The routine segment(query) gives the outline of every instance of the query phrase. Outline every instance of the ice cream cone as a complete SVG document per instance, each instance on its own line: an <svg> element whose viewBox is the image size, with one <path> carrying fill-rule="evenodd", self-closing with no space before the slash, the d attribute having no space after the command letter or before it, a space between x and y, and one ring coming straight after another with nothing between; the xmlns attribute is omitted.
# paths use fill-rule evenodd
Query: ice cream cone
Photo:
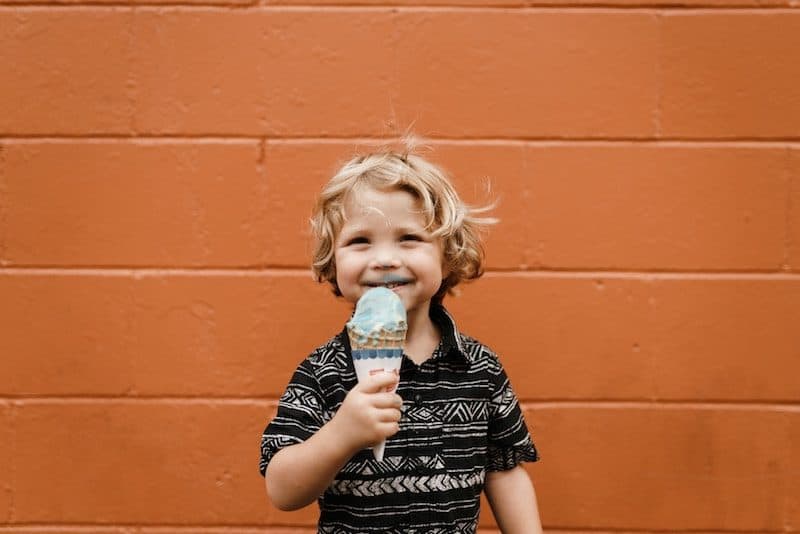
<svg viewBox="0 0 800 534"><path fill-rule="evenodd" d="M384 287L376 287L366 292L357 303L353 318L346 324L350 343L353 361L359 383L371 375L380 372L393 372L399 375L402 362L403 346L407 329L406 313L400 298L392 291ZM385 440L372 448L375 459L380 461L384 458ZM395 386L389 391L394 391Z"/></svg>

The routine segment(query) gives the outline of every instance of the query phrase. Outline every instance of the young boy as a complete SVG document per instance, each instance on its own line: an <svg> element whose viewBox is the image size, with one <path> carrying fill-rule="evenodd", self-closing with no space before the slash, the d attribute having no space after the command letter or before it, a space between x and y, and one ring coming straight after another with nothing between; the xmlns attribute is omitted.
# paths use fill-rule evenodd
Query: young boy
<svg viewBox="0 0 800 534"><path fill-rule="evenodd" d="M479 229L494 220L479 217L479 212L464 205L443 173L420 156L385 152L352 159L325 185L311 221L316 241L313 268L318 281L331 283L335 294L354 304L370 287L387 286L399 296L407 312L408 328L400 377L384 372L358 384L345 329L300 364L279 403L278 412L262 436L260 470L265 475L267 492L275 506L283 510L295 510L318 500L320 509L319 533L474 533L477 529L481 490L485 492L503 533L540 533L541 527L533 485L520 463L539 459L515 396L500 362L490 349L458 331L452 318L442 306L443 296L461 281L481 276L483 257ZM368 448L388 438L384 460L376 461Z"/></svg>

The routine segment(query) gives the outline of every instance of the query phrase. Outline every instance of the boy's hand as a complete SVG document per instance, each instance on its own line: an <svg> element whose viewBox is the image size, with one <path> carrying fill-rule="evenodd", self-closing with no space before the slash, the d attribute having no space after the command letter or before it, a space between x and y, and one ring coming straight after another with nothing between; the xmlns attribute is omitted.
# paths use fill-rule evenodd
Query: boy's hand
<svg viewBox="0 0 800 534"><path fill-rule="evenodd" d="M393 390L398 382L398 375L391 373L378 373L358 384L348 393L343 403L331 421L344 444L354 453L360 450L374 445L399 432L399 421L401 417L402 400L400 396L387 390Z"/></svg>

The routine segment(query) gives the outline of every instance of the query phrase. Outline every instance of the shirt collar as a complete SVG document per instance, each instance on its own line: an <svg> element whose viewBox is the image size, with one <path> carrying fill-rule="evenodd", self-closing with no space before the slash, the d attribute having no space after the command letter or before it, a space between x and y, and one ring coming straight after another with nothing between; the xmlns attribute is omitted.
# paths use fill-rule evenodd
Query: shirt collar
<svg viewBox="0 0 800 534"><path fill-rule="evenodd" d="M447 310L440 304L431 303L430 317L435 324L439 327L442 337L440 346L440 350L446 355L453 351L457 352L466 360L471 363L473 362L472 356L464 350L460 335L454 320Z"/></svg>

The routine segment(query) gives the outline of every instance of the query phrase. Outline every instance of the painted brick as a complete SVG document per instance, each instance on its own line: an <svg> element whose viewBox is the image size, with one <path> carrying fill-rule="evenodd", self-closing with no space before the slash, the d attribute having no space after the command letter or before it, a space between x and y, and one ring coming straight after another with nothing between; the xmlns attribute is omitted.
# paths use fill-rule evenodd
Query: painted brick
<svg viewBox="0 0 800 534"><path fill-rule="evenodd" d="M467 144L436 142L430 157L448 171L466 202L485 205L493 196L499 200L496 213L501 223L490 230L486 245L489 269L523 269L534 267L587 269L700 270L747 269L778 270L784 261L787 152L781 148L691 147L676 145L631 145ZM272 193L268 203L275 220L270 242L281 243L274 258L281 265L307 265L309 248L307 222L317 192L343 160L355 151L353 143L329 143L269 142L265 150L265 166Z"/></svg>
<svg viewBox="0 0 800 534"><path fill-rule="evenodd" d="M198 6L229 6L243 7L257 4L258 0L127 0L124 5L158 5L167 6L172 4ZM84 0L2 0L1 5L23 5L57 4L60 6L72 6L89 4L92 6L119 5L118 0L91 0L91 2Z"/></svg>
<svg viewBox="0 0 800 534"><path fill-rule="evenodd" d="M462 296L448 303L463 331L487 343L498 352L520 397L527 399L582 399L777 400L797 401L800 394L795 377L800 373L800 356L795 325L800 324L800 280L779 278L756 280L635 277L489 275L472 286L465 286Z"/></svg>
<svg viewBox="0 0 800 534"><path fill-rule="evenodd" d="M653 112L656 101L656 18L642 13L443 12L375 10L315 11L196 11L159 9L137 13L137 129L142 132L169 133L300 135L383 135L395 133L412 123L423 130L450 136L652 136L655 132ZM209 53L197 55L198 46ZM259 61L251 63L255 49ZM366 77L370 83L354 83Z"/></svg>
<svg viewBox="0 0 800 534"><path fill-rule="evenodd" d="M0 276L0 289L5 305L0 308L0 354L4 354L4 372L0 374L0 390L14 395L239 396L280 396L297 364L314 348L339 331L348 316L348 309L329 295L328 289L311 281L308 274L288 276L190 275L82 276L76 275Z"/></svg>
<svg viewBox="0 0 800 534"><path fill-rule="evenodd" d="M5 216L0 221L0 236L6 236L2 258L6 264L41 265L204 266L233 265L252 265L269 261L269 242L266 238L267 214L263 208L269 193L258 167L259 145L254 141L204 142L35 142L9 143L4 147L5 159L0 175L4 189Z"/></svg>
<svg viewBox="0 0 800 534"><path fill-rule="evenodd" d="M11 518L13 502L14 486L13 468L12 464L15 453L14 431L10 404L6 402L0 401L0 523L6 522Z"/></svg>
<svg viewBox="0 0 800 534"><path fill-rule="evenodd" d="M133 73L137 83L135 124L138 131L147 133L252 134L260 130L264 118L264 100L268 71L261 58L264 53L264 42L261 36L262 18L250 10L234 10L170 8L144 8L137 11L133 27L136 45Z"/></svg>
<svg viewBox="0 0 800 534"><path fill-rule="evenodd" d="M133 12L127 9L106 10L49 8L45 10L20 7L0 8L0 63L3 67L3 82L0 86L0 134L71 134L93 131L124 134L130 132L133 113L130 61L132 46L130 34Z"/></svg>
<svg viewBox="0 0 800 534"><path fill-rule="evenodd" d="M521 276L490 274L474 285L465 287L461 297L447 300L463 331L489 344L501 355L520 397L527 399L632 399L797 401L796 377L800 370L794 325L800 324L800 283L793 279L698 279L647 277ZM0 376L0 390L13 394L90 395L279 396L299 361L341 328L348 314L347 305L301 274L297 275L150 275L137 278L93 276L0 276L0 287L9 305L0 309L0 352L9 355L7 372Z"/></svg>
<svg viewBox="0 0 800 534"><path fill-rule="evenodd" d="M392 51L386 36L392 35L392 19L388 12L344 12L218 11L190 11L183 9L143 10L136 15L138 89L137 126L141 131L163 133L308 134L386 132L385 122L391 118L393 82ZM367 77L371 83L357 83Z"/></svg>
<svg viewBox="0 0 800 534"><path fill-rule="evenodd" d="M789 201L789 217L787 225L787 252L788 264L791 269L795 271L800 271L800 150L793 150L790 157L792 163L789 178L790 182Z"/></svg>
<svg viewBox="0 0 800 534"><path fill-rule="evenodd" d="M258 444L265 422L272 412L265 402L218 403L203 401L174 401L104 402L82 401L60 402L37 401L22 403L17 416L18 447L15 462L17 477L15 501L15 521L22 523L120 523L182 525L266 524L285 523L288 516L296 524L312 524L316 515L312 507L290 516L271 509L267 502L263 479L258 473Z"/></svg>
<svg viewBox="0 0 800 534"><path fill-rule="evenodd" d="M501 258L512 258L509 244L521 254L521 263L502 265L518 267L535 266L582 269L779 269L784 254L781 233L785 218L785 184L786 152L780 149L702 148L675 146L545 146L515 148L457 149L441 155L455 173L476 181L479 176L496 176L502 204L508 203L509 218L501 222L496 243L505 243Z"/></svg>
<svg viewBox="0 0 800 534"><path fill-rule="evenodd" d="M795 59L795 53L800 43L800 13L784 11L746 11L721 13L707 12L670 12L663 15L662 36L663 49L660 64L663 82L661 97L661 134L668 137L719 137L723 138L796 137L800 134L800 90L796 82L800 75L800 64Z"/></svg>
<svg viewBox="0 0 800 534"><path fill-rule="evenodd" d="M401 12L399 16L397 66L400 103L397 109L401 124L412 124L421 131L452 137L610 137L649 137L655 134L656 70L658 27L656 17L648 13L560 11L444 11Z"/></svg>
<svg viewBox="0 0 800 534"><path fill-rule="evenodd" d="M56 531L60 534L129 534L133 532L137 534L317 534L316 526L296 527L267 526L255 527L212 527L204 526L200 527L174 526L138 526L134 529L128 526L118 527L110 525L99 527L57 525L25 526L20 525L8 526L0 525L0 534L10 533L17 534L52 534ZM500 534L499 530L479 527L478 534ZM589 534L591 533L570 531L570 534ZM590 534L613 534L609 532L594 532ZM564 531L547 531L556 534ZM291 520L293 516L287 515L287 519ZM632 532L628 534L647 534Z"/></svg>
<svg viewBox="0 0 800 534"><path fill-rule="evenodd" d="M317 197L323 186L346 161L358 151L353 143L331 142L294 142L266 141L264 151L264 166L271 193L266 200L265 209L270 215L270 227L268 231L268 243L272 244L270 258L272 265L310 267L312 248L310 236L309 220Z"/></svg>
<svg viewBox="0 0 800 534"><path fill-rule="evenodd" d="M255 142L78 142L7 143L0 175L4 185L4 218L0 219L0 258L7 264L43 265L204 266L308 266L311 251L307 223L317 191L353 149L352 143L267 143L263 172ZM491 230L487 243L489 268L513 269L530 267L656 269L778 269L785 259L787 153L780 149L764 148L601 145L597 146L486 144L471 145L438 143L433 158L449 170L467 202L483 205L496 196L501 224Z"/></svg>
<svg viewBox="0 0 800 534"><path fill-rule="evenodd" d="M798 414L795 410L745 407L619 406L541 405L525 412L544 460L530 467L548 526L564 528L668 529L718 529L777 530L798 520L791 508L792 447L797 437ZM161 524L312 524L316 514L312 506L301 513L273 515L263 496L262 478L252 473L252 456L267 408L262 403L217 404L206 402L72 402L64 403L24 402L19 410L17 425L20 448L16 469L18 473L17 520L21 522L69 522ZM52 455L52 442L60 443L59 455L71 462L42 462ZM137 470L125 468L135 458ZM54 478L61 481L60 489L51 483Z"/></svg>
<svg viewBox="0 0 800 534"><path fill-rule="evenodd" d="M574 6L586 6L595 7L599 5L608 6L653 6L662 7L666 6L685 7L689 5L686 0L605 0L601 2L597 0L571 0L567 3L563 0L393 0L389 0L384 5L401 6L458 6L479 8L484 7L539 7L554 6L562 8ZM791 0L693 0L690 7L790 7L794 6ZM375 6L375 1L368 0L261 0L264 5L296 5L309 6L362 5Z"/></svg>
<svg viewBox="0 0 800 534"><path fill-rule="evenodd" d="M535 480L542 510L549 526L563 528L589 528L652 529L661 531L704 530L778 531L798 524L798 516L791 503L795 500L791 491L797 471L792 471L793 453L800 424L800 414L793 408L709 407L675 405L660 407L545 406L527 410L526 417L534 429L534 438L542 451L543 460L529 469Z"/></svg>

